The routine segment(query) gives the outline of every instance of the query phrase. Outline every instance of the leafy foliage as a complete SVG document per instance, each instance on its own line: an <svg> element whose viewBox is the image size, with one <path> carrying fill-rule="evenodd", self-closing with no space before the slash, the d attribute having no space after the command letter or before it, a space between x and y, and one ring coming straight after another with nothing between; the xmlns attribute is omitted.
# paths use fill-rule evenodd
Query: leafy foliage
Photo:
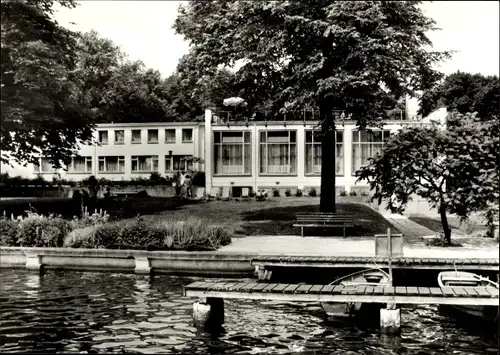
<svg viewBox="0 0 500 355"><path fill-rule="evenodd" d="M19 163L36 162L40 153L49 159L58 168L62 162L66 163L76 150L79 143L90 141L92 133L92 122L89 107L82 105L80 98L82 93L75 74L77 63L77 47L76 34L58 25L51 17L54 0L30 1L13 0L2 1L1 12L1 50L2 54L1 69L1 131L0 148L2 152L0 160L5 163L9 163L10 158ZM74 7L75 3L71 0L59 0L61 6Z"/></svg>
<svg viewBox="0 0 500 355"><path fill-rule="evenodd" d="M498 119L498 112L500 105L500 79L496 76L484 76L480 74L474 74L462 72L458 72L449 75L441 81L432 89L425 92L422 101L421 111L425 116L440 106L444 106L450 111L456 110L462 114L476 112L480 118L487 120L494 119Z"/></svg>
<svg viewBox="0 0 500 355"><path fill-rule="evenodd" d="M446 213L453 213L466 220L472 211L484 211L499 204L499 192L498 188L500 152L500 124L497 120L491 121L483 121L474 114L451 113L447 118L448 126L446 130L440 129L437 125L417 127L405 127L390 139L380 155L371 159L369 164L356 173L358 180L367 180L375 193L373 198L389 200L388 206L402 213L412 194L418 194L440 211L445 236L450 243L451 231L447 223Z"/></svg>

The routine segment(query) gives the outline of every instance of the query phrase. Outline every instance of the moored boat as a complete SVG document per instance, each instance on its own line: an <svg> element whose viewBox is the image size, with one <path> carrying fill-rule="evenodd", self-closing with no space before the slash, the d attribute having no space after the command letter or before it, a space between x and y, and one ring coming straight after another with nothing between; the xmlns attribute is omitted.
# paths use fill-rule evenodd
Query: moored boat
<svg viewBox="0 0 500 355"><path fill-rule="evenodd" d="M389 286L391 282L389 274L380 269L375 268L360 271L340 278L329 284L331 285L354 286ZM328 316L335 317L349 317L354 315L359 312L363 305L362 303L329 303L323 302L322 306Z"/></svg>
<svg viewBox="0 0 500 355"><path fill-rule="evenodd" d="M479 288L494 288L499 289L499 284L487 278L470 272L458 271L445 271L438 274L438 283L440 287L450 287ZM486 319L494 319L498 317L498 307L492 306L459 305L453 305L452 307L460 311L469 315Z"/></svg>

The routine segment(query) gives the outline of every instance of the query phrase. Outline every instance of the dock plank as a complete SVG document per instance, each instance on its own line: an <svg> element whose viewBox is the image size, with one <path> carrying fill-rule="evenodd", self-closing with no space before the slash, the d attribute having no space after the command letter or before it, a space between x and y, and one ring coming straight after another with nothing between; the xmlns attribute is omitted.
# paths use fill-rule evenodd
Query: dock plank
<svg viewBox="0 0 500 355"><path fill-rule="evenodd" d="M257 283L257 285L250 289L250 292L254 293L255 292L262 292L263 289L267 286L268 286L268 283Z"/></svg>
<svg viewBox="0 0 500 355"><path fill-rule="evenodd" d="M287 284L277 284L279 285L272 289L273 294L274 293L283 292L283 290L289 285Z"/></svg>
<svg viewBox="0 0 500 355"><path fill-rule="evenodd" d="M486 292L486 288L477 288L475 289L479 296L480 297L490 297L491 295L487 290Z"/></svg>
<svg viewBox="0 0 500 355"><path fill-rule="evenodd" d="M320 291L325 285L313 285L309 291L311 293L319 293Z"/></svg>
<svg viewBox="0 0 500 355"><path fill-rule="evenodd" d="M264 293L268 292L272 292L273 289L279 285L280 284L274 283L269 283L271 284L267 284L265 288L262 289L263 294Z"/></svg>
<svg viewBox="0 0 500 355"><path fill-rule="evenodd" d="M251 289L256 286L257 283L255 282L250 282L246 284L241 287L240 286L240 291L247 292Z"/></svg>
<svg viewBox="0 0 500 355"><path fill-rule="evenodd" d="M383 295L384 293L384 287L380 286L377 286L374 288L373 295L377 296L375 295Z"/></svg>
<svg viewBox="0 0 500 355"><path fill-rule="evenodd" d="M437 287L432 287L430 288L429 288L431 295L435 297L442 297L443 295L443 293L441 289Z"/></svg>
<svg viewBox="0 0 500 355"><path fill-rule="evenodd" d="M306 285L300 285L295 291L295 293L308 293L309 291L313 286L313 285L308 284L310 285L304 284Z"/></svg>
<svg viewBox="0 0 500 355"><path fill-rule="evenodd" d="M368 295L373 295L373 294L375 287L373 286L367 286L365 290L365 294Z"/></svg>
<svg viewBox="0 0 500 355"><path fill-rule="evenodd" d="M491 287L488 287L487 289L486 287L486 291L490 293L492 297L499 297L499 290L495 288Z"/></svg>
<svg viewBox="0 0 500 355"><path fill-rule="evenodd" d="M406 295L407 293L407 287L402 287L399 286L395 287L395 294L398 295Z"/></svg>
<svg viewBox="0 0 500 355"><path fill-rule="evenodd" d="M419 295L418 288L416 287L407 287L407 291L409 296L417 296Z"/></svg>
<svg viewBox="0 0 500 355"><path fill-rule="evenodd" d="M334 287L333 285L326 285L321 289L320 293L323 294L330 294L332 291Z"/></svg>
<svg viewBox="0 0 500 355"><path fill-rule="evenodd" d="M395 293L395 289L396 288L388 286L390 287L384 287L383 294L386 295L394 295Z"/></svg>
<svg viewBox="0 0 500 355"><path fill-rule="evenodd" d="M249 283L247 282L238 282L236 283L235 283L230 286L229 285L228 291L233 291L240 290L241 287Z"/></svg>
<svg viewBox="0 0 500 355"><path fill-rule="evenodd" d="M344 289L344 286L338 285L336 285L332 288L331 293L332 294L341 294L343 289Z"/></svg>
<svg viewBox="0 0 500 355"><path fill-rule="evenodd" d="M427 287L418 287L419 295L424 296L429 296L430 294L430 289Z"/></svg>
<svg viewBox="0 0 500 355"><path fill-rule="evenodd" d="M454 287L454 292L455 292L457 296L466 297L468 296L468 294L464 288L465 287Z"/></svg>
<svg viewBox="0 0 500 355"><path fill-rule="evenodd" d="M454 297L455 295L455 291L454 293L453 288L449 287L442 287L441 289L445 297Z"/></svg>
<svg viewBox="0 0 500 355"><path fill-rule="evenodd" d="M294 293L296 289L301 285L298 284L289 284L283 291L283 293Z"/></svg>
<svg viewBox="0 0 500 355"><path fill-rule="evenodd" d="M476 290L472 287L467 287L469 288L464 288L467 293L469 297L479 297L479 295Z"/></svg>

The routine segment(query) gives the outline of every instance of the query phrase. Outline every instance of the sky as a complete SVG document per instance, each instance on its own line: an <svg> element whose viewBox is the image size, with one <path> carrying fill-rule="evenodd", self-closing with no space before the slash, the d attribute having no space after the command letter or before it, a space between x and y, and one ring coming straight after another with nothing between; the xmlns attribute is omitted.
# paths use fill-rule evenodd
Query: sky
<svg viewBox="0 0 500 355"><path fill-rule="evenodd" d="M71 29L85 32L93 29L102 36L112 40L133 60L142 60L147 67L158 70L165 76L172 74L176 69L178 61L188 50L189 46L182 36L176 34L172 27L177 14L177 8L182 1L120 1L88 0L78 2L79 6L74 9L56 7L57 11L55 17L60 24ZM443 63L438 69L446 74L460 71L490 75L499 75L499 1L436 1L434 2L424 2L423 7L426 15L434 19L441 30L428 34L436 50L455 50L452 58Z"/></svg>

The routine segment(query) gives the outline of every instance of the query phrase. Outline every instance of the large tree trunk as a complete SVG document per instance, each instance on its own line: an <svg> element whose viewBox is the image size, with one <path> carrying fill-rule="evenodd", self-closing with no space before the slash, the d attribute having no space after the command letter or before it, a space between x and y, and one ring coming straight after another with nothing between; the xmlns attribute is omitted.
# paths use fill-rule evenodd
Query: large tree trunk
<svg viewBox="0 0 500 355"><path fill-rule="evenodd" d="M445 210L444 204L441 204L439 210L442 225L445 239L449 246L450 244L451 246L451 230L449 226L446 213L446 208Z"/></svg>
<svg viewBox="0 0 500 355"><path fill-rule="evenodd" d="M326 104L320 106L321 118L323 122L327 122L332 124L325 124L324 127L332 126L334 128L332 129L323 130L322 145L321 144L322 154L321 177L320 212L335 212L335 169L336 165L335 144L335 129L333 113L330 105Z"/></svg>

